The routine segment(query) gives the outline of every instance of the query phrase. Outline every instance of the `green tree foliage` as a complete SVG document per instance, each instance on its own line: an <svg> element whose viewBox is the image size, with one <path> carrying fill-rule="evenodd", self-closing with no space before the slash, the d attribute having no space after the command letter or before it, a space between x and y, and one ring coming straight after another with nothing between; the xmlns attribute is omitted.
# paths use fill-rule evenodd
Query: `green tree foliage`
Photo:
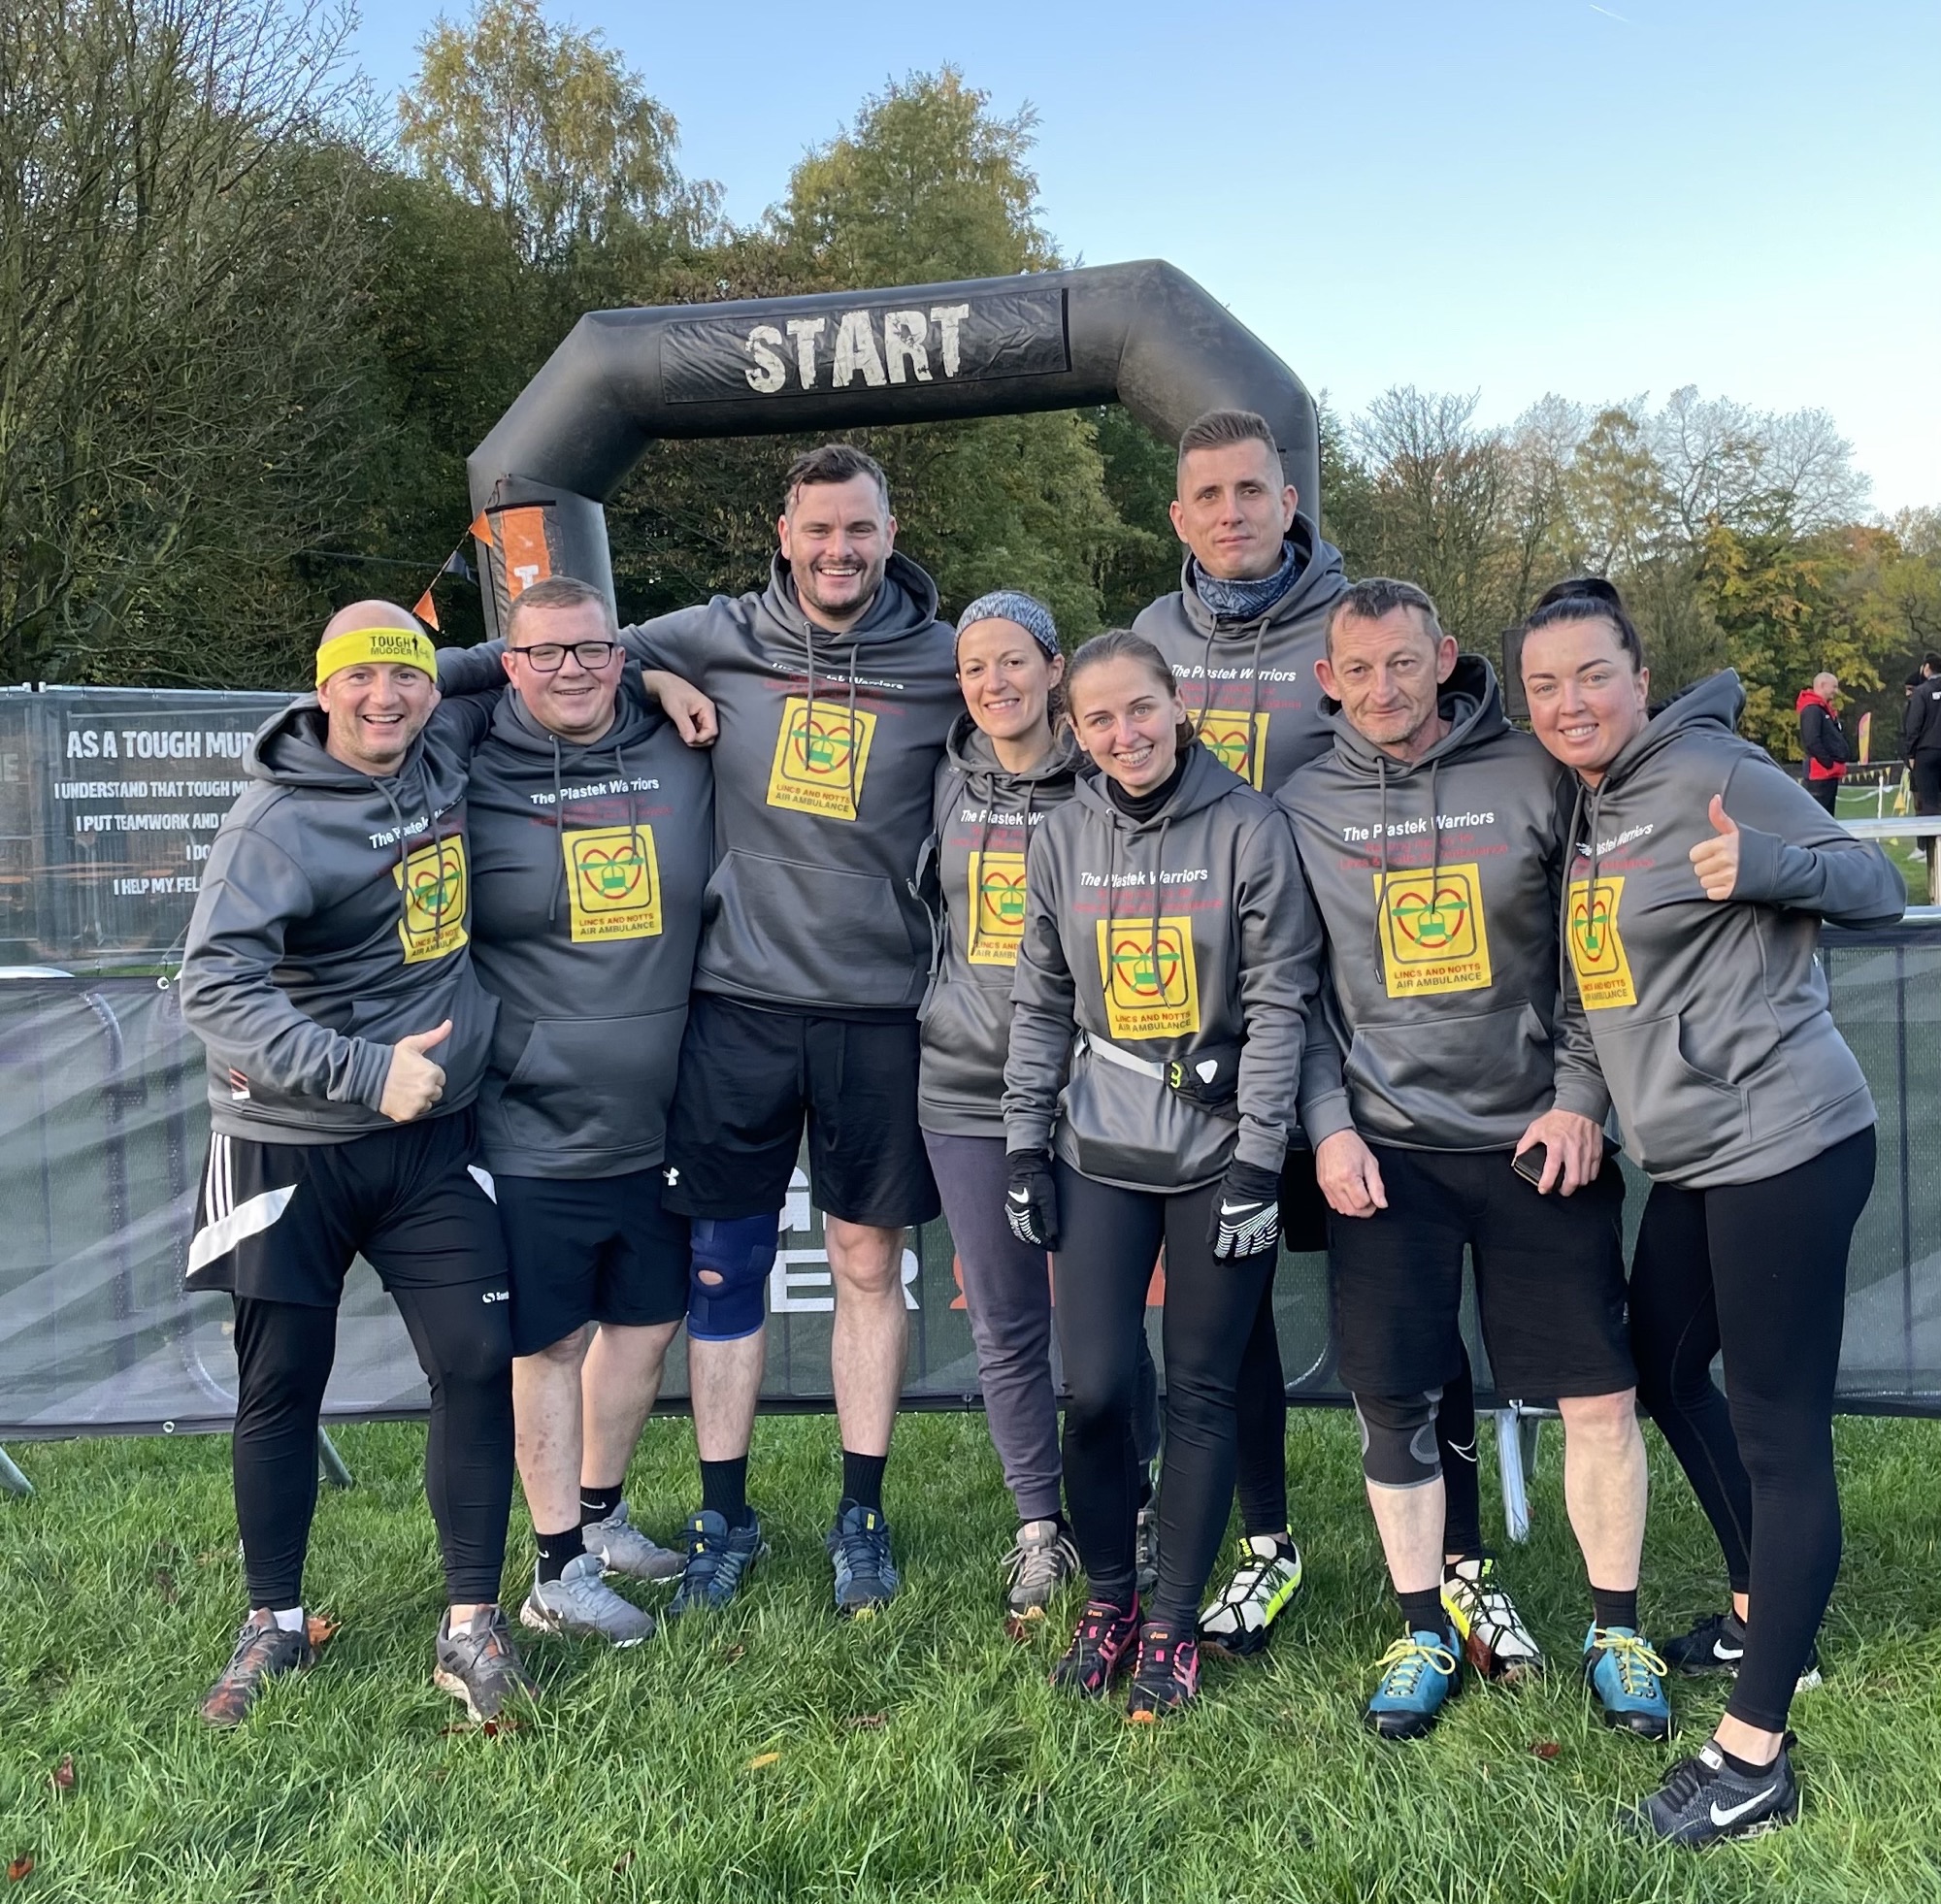
<svg viewBox="0 0 1941 1904"><path fill-rule="evenodd" d="M295 0L10 0L0 11L0 665L11 677L265 681L287 668L288 628L317 606L294 569L295 553L352 514L362 431L382 427L366 406L356 301L373 269L354 207L364 161L350 139L340 59L345 19Z"/></svg>

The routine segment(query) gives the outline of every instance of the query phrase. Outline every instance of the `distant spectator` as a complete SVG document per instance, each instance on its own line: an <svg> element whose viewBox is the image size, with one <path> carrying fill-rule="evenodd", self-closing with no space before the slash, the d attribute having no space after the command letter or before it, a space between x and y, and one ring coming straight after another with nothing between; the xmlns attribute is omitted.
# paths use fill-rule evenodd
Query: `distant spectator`
<svg viewBox="0 0 1941 1904"><path fill-rule="evenodd" d="M1924 658L1919 680L1910 692L1902 722L1902 751L1910 763L1917 814L1941 815L1941 654L1930 651Z"/></svg>
<svg viewBox="0 0 1941 1904"><path fill-rule="evenodd" d="M1852 755L1835 705L1839 686L1836 676L1827 672L1816 675L1810 688L1800 692L1796 700L1801 743L1805 762L1804 782L1807 790L1830 815L1836 812L1838 792Z"/></svg>

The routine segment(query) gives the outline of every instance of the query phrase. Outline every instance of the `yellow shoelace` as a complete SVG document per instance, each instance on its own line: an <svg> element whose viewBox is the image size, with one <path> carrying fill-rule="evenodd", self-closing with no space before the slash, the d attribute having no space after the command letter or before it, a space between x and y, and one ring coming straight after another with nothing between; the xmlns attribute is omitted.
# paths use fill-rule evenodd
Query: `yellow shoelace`
<svg viewBox="0 0 1941 1904"><path fill-rule="evenodd" d="M1661 1656L1640 1636L1598 1628L1594 1641L1594 1647L1613 1656L1617 1660L1623 1686L1627 1694L1640 1694L1648 1690L1644 1682L1645 1677L1662 1680L1669 1670Z"/></svg>
<svg viewBox="0 0 1941 1904"><path fill-rule="evenodd" d="M1453 1677L1457 1669L1456 1658L1448 1649L1440 1646L1424 1646L1412 1636L1407 1636L1392 1645L1378 1662L1378 1671L1384 1680L1405 1668L1410 1670L1412 1676L1431 1666L1446 1677ZM1413 1691L1412 1679L1407 1691Z"/></svg>

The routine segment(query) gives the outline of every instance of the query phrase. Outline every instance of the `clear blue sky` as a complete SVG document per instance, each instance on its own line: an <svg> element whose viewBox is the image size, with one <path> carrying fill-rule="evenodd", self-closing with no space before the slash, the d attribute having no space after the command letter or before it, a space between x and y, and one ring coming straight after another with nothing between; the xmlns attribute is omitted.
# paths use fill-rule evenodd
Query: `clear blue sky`
<svg viewBox="0 0 1941 1904"><path fill-rule="evenodd" d="M730 4L629 6L615 0L548 0L551 16L602 31L680 121L682 169L722 182L732 217L748 221L783 193L791 165L890 79L953 62L1005 113L1029 100L1040 117L1036 157L1045 221L1068 255L1092 263L1163 255L1196 278L1340 408L1351 411L1395 382L1479 393L1484 420L1506 421L1547 390L1584 401L1663 396L1684 382L1764 409L1826 408L1853 442L1880 508L1941 503L1941 3L1925 0L1715 4L1710 0L1497 0L1497 5L1360 0L1272 6L1001 0L948 6ZM439 0L366 0L355 56L385 94L408 82Z"/></svg>

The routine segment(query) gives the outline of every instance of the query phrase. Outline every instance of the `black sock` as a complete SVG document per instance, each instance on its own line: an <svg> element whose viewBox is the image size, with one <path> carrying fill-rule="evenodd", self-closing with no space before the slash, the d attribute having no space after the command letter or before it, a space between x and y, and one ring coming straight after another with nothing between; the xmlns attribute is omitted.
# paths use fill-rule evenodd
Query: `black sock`
<svg viewBox="0 0 1941 1904"><path fill-rule="evenodd" d="M842 1494L844 1500L880 1514L882 1510L882 1485L888 1455L866 1455L853 1452L845 1448L842 1452Z"/></svg>
<svg viewBox="0 0 1941 1904"><path fill-rule="evenodd" d="M580 1526L576 1526L564 1531L548 1534L536 1530L539 1559L539 1579L543 1582L558 1581L567 1564L585 1552Z"/></svg>
<svg viewBox="0 0 1941 1904"><path fill-rule="evenodd" d="M1433 1632L1441 1637L1445 1645L1449 1643L1450 1635L1446 1613L1441 1602L1439 1588L1430 1588L1417 1592L1402 1592L1398 1595L1406 1626L1411 1633L1421 1631Z"/></svg>
<svg viewBox="0 0 1941 1904"><path fill-rule="evenodd" d="M1592 1584L1595 1624L1599 1627L1621 1626L1637 1631L1637 1592L1635 1589L1624 1592L1601 1589Z"/></svg>
<svg viewBox="0 0 1941 1904"><path fill-rule="evenodd" d="M618 1510L622 1501L624 1485L624 1481L609 1488L590 1487L582 1483L580 1490L580 1513L582 1526L609 1519Z"/></svg>
<svg viewBox="0 0 1941 1904"><path fill-rule="evenodd" d="M749 1518L746 1495L747 1456L729 1460L700 1461L704 1511L718 1513L731 1529L744 1526Z"/></svg>
<svg viewBox="0 0 1941 1904"><path fill-rule="evenodd" d="M1712 1743L1727 1769L1744 1779L1756 1780L1770 1772L1777 1758L1762 1764L1745 1759L1725 1750L1715 1738Z"/></svg>

